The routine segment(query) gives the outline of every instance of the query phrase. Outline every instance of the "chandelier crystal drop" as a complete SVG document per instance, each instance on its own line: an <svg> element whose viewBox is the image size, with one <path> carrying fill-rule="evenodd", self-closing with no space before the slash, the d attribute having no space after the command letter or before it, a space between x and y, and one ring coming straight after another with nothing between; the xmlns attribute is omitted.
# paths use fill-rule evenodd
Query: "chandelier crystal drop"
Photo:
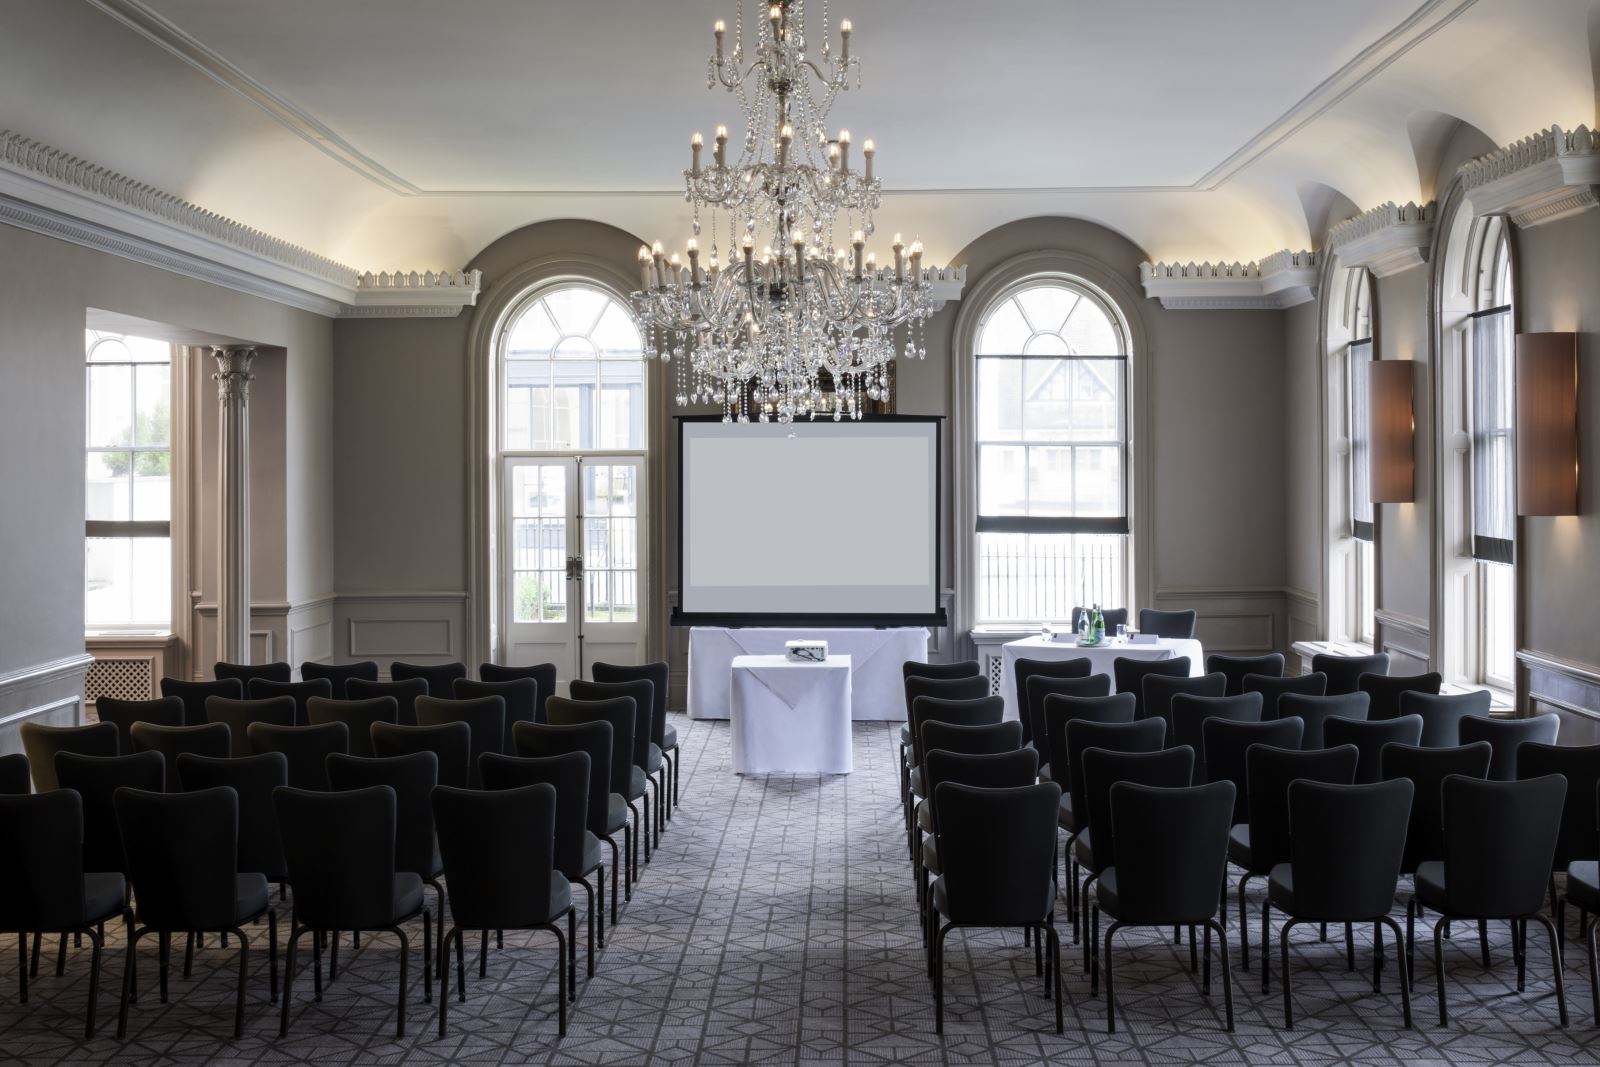
<svg viewBox="0 0 1600 1067"><path fill-rule="evenodd" d="M922 244L893 238L892 257L881 264L867 248L881 194L872 139L861 142L857 161L848 129L830 131L826 121L837 94L859 79L859 60L851 55L851 22L839 22L837 51L833 50L824 0L818 36L808 43L805 0L773 0L760 6L765 16L745 28L740 0L729 50L725 22L714 24L715 50L707 65L707 88L720 85L735 95L745 116L744 138L730 149L728 127L717 125L708 160L702 134L692 135L690 168L683 173L694 226L683 255L664 252L660 241L640 249L641 290L631 295L645 332L645 356L676 364L676 404L720 404L726 421L861 418L867 402L889 401L894 358L926 358L922 325L938 306L931 283L936 272L922 268Z"/></svg>

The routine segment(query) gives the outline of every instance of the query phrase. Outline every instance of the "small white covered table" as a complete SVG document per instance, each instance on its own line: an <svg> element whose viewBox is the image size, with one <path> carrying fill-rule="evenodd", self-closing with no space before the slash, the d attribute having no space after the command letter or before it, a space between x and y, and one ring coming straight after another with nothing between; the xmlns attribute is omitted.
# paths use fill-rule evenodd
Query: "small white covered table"
<svg viewBox="0 0 1600 1067"><path fill-rule="evenodd" d="M852 772L851 657L831 655L821 663L791 662L781 655L736 656L731 666L731 757L736 774L796 773L843 774Z"/></svg>
<svg viewBox="0 0 1600 1067"><path fill-rule="evenodd" d="M1060 660L1086 658L1091 661L1091 673L1113 677L1113 661L1118 658L1161 660L1177 657L1189 657L1191 677L1204 675L1204 658L1201 644L1198 640L1161 638L1152 643L1132 643L1111 638L1103 645L1087 648L1077 646L1073 640L1054 641L1038 635L1004 644L1001 649L1003 672L1001 682L1006 719L1019 719L1019 707L1015 681L1015 663L1019 659Z"/></svg>
<svg viewBox="0 0 1600 1067"><path fill-rule="evenodd" d="M696 627L690 629L688 667L688 713L691 719L729 719L731 706L730 667L736 656L781 655L788 639L809 639L827 641L830 655L848 656L853 666L851 716L857 720L904 720L905 714L902 663L927 660L928 630L921 627L874 629L742 628Z"/></svg>

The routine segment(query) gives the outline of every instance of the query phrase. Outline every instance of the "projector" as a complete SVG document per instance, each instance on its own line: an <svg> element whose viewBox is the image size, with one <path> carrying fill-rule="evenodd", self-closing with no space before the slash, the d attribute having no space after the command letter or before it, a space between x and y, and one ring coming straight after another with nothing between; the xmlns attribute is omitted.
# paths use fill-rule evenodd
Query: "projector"
<svg viewBox="0 0 1600 1067"><path fill-rule="evenodd" d="M788 661L799 663L824 663L828 657L828 645L827 641L800 639L786 641L785 656Z"/></svg>

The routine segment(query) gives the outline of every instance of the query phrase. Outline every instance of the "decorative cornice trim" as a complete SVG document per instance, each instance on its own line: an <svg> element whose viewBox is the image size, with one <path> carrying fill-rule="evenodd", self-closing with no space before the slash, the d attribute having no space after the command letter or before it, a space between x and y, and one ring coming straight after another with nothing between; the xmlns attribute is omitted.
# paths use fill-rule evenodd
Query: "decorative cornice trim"
<svg viewBox="0 0 1600 1067"><path fill-rule="evenodd" d="M1266 257L1258 263L1186 263L1145 262L1140 264L1140 275L1147 298L1159 299L1163 307L1170 310L1213 310L1246 309L1279 310L1310 301L1315 297L1319 265L1318 253L1285 249Z"/></svg>
<svg viewBox="0 0 1600 1067"><path fill-rule="evenodd" d="M1600 133L1582 125L1569 132L1556 125L1463 164L1458 171L1471 212L1477 215L1505 214L1519 227L1528 228L1574 215L1600 203L1596 187L1600 182Z"/></svg>
<svg viewBox="0 0 1600 1067"><path fill-rule="evenodd" d="M1432 201L1420 206L1412 201L1400 206L1391 201L1335 225L1329 231L1326 244L1329 251L1338 250L1341 266L1366 267L1379 279L1425 264L1432 242L1436 205Z"/></svg>

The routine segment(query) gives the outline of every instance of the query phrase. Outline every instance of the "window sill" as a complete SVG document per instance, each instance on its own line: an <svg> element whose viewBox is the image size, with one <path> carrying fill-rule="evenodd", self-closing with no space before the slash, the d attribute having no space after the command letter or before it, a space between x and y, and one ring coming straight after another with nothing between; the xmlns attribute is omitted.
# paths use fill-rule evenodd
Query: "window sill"
<svg viewBox="0 0 1600 1067"><path fill-rule="evenodd" d="M1514 696L1512 692L1487 685L1459 683L1445 683L1441 688L1441 693L1455 695L1486 691L1491 695L1490 715L1494 717L1511 717L1515 715L1516 708Z"/></svg>

